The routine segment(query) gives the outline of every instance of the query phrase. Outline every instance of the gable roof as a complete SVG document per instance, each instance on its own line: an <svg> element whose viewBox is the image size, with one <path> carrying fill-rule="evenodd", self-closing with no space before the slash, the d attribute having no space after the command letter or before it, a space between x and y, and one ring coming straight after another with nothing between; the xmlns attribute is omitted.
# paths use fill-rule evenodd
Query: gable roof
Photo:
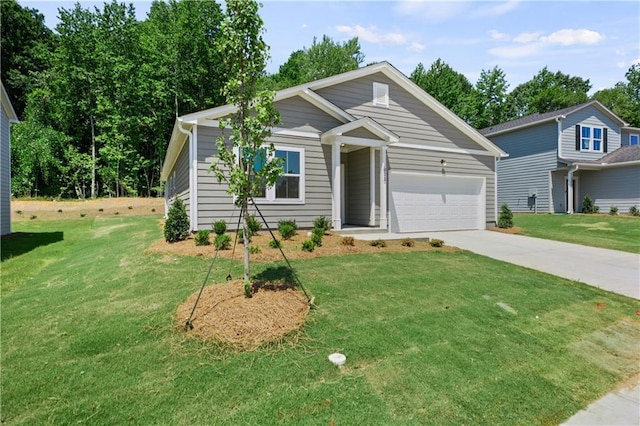
<svg viewBox="0 0 640 426"><path fill-rule="evenodd" d="M275 92L274 103L298 95L317 107L345 124L359 120L315 92L321 89L381 72L392 81L400 86L458 130L496 157L503 157L507 154L435 99L389 63L384 61L348 72L291 87ZM161 179L166 180L187 137L182 128L187 130L202 120L213 121L233 113L237 110L235 105L225 105L177 117L167 151L161 174ZM385 137L389 137L393 134L387 130ZM368 126L378 127L368 122ZM395 142L392 136L390 142Z"/></svg>
<svg viewBox="0 0 640 426"><path fill-rule="evenodd" d="M521 117L517 119L481 129L478 131L485 136L494 136L498 134L505 133L540 124L545 122L552 121L559 117L564 117L588 107L593 106L597 108L612 119L620 124L621 128L627 124L619 117L597 100L587 102L558 110L545 113L536 113Z"/></svg>
<svg viewBox="0 0 640 426"><path fill-rule="evenodd" d="M640 145L626 145L628 146L623 146L609 153L598 159L594 160L564 159L561 160L568 164L594 166L599 166L604 167L609 166L640 163Z"/></svg>
<svg viewBox="0 0 640 426"><path fill-rule="evenodd" d="M4 86L0 80L0 98L3 111L7 114L10 123L18 123L19 121L16 113L9 99L8 95Z"/></svg>

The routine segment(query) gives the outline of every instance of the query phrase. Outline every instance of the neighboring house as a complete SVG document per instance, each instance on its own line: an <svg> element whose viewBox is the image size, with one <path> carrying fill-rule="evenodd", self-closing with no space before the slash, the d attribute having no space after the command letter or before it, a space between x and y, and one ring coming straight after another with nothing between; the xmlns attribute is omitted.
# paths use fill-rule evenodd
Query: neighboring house
<svg viewBox="0 0 640 426"><path fill-rule="evenodd" d="M498 205L507 204L513 212L537 212L565 213L581 212L584 196L589 195L602 212L608 212L611 207L617 207L620 212L627 212L632 205L640 206L640 148L639 141L640 129L627 126L625 122L598 101L591 101L586 103L547 113L531 115L480 130L482 134L509 154L508 158L502 159L498 164Z"/></svg>
<svg viewBox="0 0 640 426"><path fill-rule="evenodd" d="M495 164L505 153L435 100L386 61L353 71L278 91L274 100L283 123L272 130L271 142L275 145L277 157L285 158L286 174L256 202L269 224L275 227L278 220L292 218L302 227L311 227L313 219L322 215L331 219L334 229L339 230L348 225L378 228L396 232L467 229L482 229L496 222ZM225 219L232 230L237 226L238 212L233 203L233 198L208 170L212 162L216 161L216 139L221 133L217 120L235 111L235 106L227 105L182 116L176 120L160 177L165 183L165 199L168 206L176 197L186 202L192 230L209 229L216 220Z"/></svg>
<svg viewBox="0 0 640 426"><path fill-rule="evenodd" d="M10 124L19 122L17 116L9 99L4 86L0 81L1 119L0 126L0 228L0 235L11 234L11 159L10 136Z"/></svg>

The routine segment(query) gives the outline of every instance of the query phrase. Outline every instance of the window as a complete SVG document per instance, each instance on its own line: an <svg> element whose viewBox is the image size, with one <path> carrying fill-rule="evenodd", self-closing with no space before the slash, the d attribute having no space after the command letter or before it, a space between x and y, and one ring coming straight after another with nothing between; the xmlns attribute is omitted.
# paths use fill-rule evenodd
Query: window
<svg viewBox="0 0 640 426"><path fill-rule="evenodd" d="M580 151L603 152L603 137L604 133L602 128L585 126L581 126Z"/></svg>
<svg viewBox="0 0 640 426"><path fill-rule="evenodd" d="M636 134L630 134L629 137L629 145L639 145L640 143L640 135Z"/></svg>
<svg viewBox="0 0 640 426"><path fill-rule="evenodd" d="M375 82L373 84L373 105L383 107L389 108L389 85Z"/></svg>
<svg viewBox="0 0 640 426"><path fill-rule="evenodd" d="M256 201L265 202L288 204L304 203L304 149L299 148L281 147L276 147L273 157L280 159L284 174L277 181L274 187L269 187L265 188ZM261 159L254 159L254 170L259 170L265 162L271 160L266 158L266 150L261 150Z"/></svg>

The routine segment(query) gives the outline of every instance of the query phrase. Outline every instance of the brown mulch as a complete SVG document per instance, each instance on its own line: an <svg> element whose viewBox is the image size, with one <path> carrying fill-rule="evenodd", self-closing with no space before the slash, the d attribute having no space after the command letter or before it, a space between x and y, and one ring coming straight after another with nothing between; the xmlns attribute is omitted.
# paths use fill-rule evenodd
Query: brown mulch
<svg viewBox="0 0 640 426"><path fill-rule="evenodd" d="M242 280L235 280L224 284L216 284L205 287L199 301L191 321L193 326L189 333L205 339L228 345L239 350L251 350L268 343L278 342L291 333L300 329L309 310L309 306L304 295L291 284L282 282L254 282L252 288L252 298L244 297ZM193 294L182 304L178 307L176 320L178 326L183 328L192 310L199 291Z"/></svg>
<svg viewBox="0 0 640 426"><path fill-rule="evenodd" d="M521 234L522 232L522 228L515 226L510 228L489 227L486 229L488 230L501 233L510 234Z"/></svg>
<svg viewBox="0 0 640 426"><path fill-rule="evenodd" d="M73 219L86 219L100 217L133 216L164 215L164 198L121 197L119 198L104 198L81 200L62 200L56 201L32 200L11 200L11 220L17 222L24 221L60 220Z"/></svg>

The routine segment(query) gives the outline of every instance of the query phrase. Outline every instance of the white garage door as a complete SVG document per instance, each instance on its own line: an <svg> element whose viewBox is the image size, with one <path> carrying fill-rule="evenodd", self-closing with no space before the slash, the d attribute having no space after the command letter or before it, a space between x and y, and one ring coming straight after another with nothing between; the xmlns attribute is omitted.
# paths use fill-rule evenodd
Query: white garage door
<svg viewBox="0 0 640 426"><path fill-rule="evenodd" d="M391 171L389 175L390 209L391 222L390 227L392 232L412 232L446 230L485 229L485 179L477 177L445 176Z"/></svg>

